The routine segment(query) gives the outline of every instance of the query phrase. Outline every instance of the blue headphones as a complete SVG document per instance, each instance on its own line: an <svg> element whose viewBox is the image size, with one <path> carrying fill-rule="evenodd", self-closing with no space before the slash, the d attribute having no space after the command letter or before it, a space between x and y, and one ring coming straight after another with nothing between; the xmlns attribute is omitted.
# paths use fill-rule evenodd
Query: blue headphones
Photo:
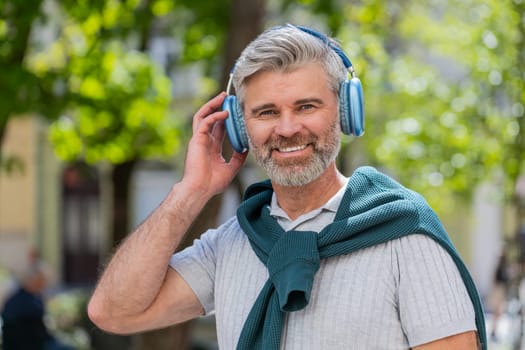
<svg viewBox="0 0 525 350"><path fill-rule="evenodd" d="M325 35L308 28L300 26L295 26L299 29L321 40L332 48L342 60L345 66L351 75L351 79L346 79L341 83L339 95L339 103L341 130L344 134L357 136L361 136L364 132L364 114L363 93L360 80L356 76L351 61L340 48L331 43ZM225 122L227 135L234 150L240 153L247 151L249 147L248 139L242 111L240 106L235 96L230 94L233 73L234 69L232 69L226 91L228 95L225 99L222 105L222 109L228 111L229 115Z"/></svg>

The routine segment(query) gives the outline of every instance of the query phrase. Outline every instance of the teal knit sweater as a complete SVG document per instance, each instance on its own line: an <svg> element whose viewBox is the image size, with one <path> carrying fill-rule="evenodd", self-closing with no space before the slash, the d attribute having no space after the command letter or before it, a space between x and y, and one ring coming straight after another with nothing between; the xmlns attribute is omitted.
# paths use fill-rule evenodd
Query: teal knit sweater
<svg viewBox="0 0 525 350"><path fill-rule="evenodd" d="M279 350L285 313L300 310L308 305L314 278L320 266L320 259L346 254L410 234L424 234L429 236L442 246L450 255L458 268L474 306L479 339L483 350L487 347L484 317L481 302L472 278L435 213L428 205L422 196L408 189L371 167L362 167L355 171L350 179L344 196L333 222L320 232L300 231L284 231L278 223L270 216L268 206L271 200L273 190L269 181L258 183L249 187L237 212L239 224L247 236L255 253L269 271L269 278L263 287L245 322L237 346L237 350L252 350L256 349Z"/></svg>

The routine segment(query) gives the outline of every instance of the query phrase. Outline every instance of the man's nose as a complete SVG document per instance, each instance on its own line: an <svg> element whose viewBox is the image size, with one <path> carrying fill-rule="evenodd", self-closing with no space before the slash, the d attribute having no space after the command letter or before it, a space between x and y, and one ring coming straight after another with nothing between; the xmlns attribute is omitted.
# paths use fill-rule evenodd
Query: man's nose
<svg viewBox="0 0 525 350"><path fill-rule="evenodd" d="M298 116L291 112L282 112L278 119L277 124L275 128L275 132L279 135L285 137L289 137L294 135L300 131L302 127L301 121Z"/></svg>

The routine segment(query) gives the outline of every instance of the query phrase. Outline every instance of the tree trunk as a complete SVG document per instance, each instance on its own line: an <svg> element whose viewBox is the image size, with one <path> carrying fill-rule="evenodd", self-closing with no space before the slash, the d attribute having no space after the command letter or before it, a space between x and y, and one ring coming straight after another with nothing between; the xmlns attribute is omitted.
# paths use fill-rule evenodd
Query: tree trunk
<svg viewBox="0 0 525 350"><path fill-rule="evenodd" d="M220 85L223 90L226 86L231 68L233 67L236 60L244 48L250 42L261 32L263 28L266 5L266 0L233 0L231 4L230 19L227 35L226 46L224 53L224 59L225 67L223 67L223 74Z"/></svg>
<svg viewBox="0 0 525 350"><path fill-rule="evenodd" d="M113 247L117 246L127 235L130 231L129 224L130 186L130 182L133 171L137 161L135 159L130 161L116 165L113 170L112 175L113 199L113 215L112 219L113 235L112 239Z"/></svg>
<svg viewBox="0 0 525 350"><path fill-rule="evenodd" d="M9 41L8 49L0 58L0 64L15 69L23 64L26 54L33 21L37 18L40 13L40 7L43 0L34 0L30 6L16 1L8 1L1 6L2 14L11 22L10 25L17 30L11 31ZM2 150L3 142L9 118L20 112L19 105L15 104L15 111L9 108L0 112L0 171L2 164L2 157L4 156ZM0 84L0 87L5 88L8 90L13 87L10 81ZM17 98L16 94L12 91L3 91L10 97ZM20 101L20 105L24 105L24 101Z"/></svg>

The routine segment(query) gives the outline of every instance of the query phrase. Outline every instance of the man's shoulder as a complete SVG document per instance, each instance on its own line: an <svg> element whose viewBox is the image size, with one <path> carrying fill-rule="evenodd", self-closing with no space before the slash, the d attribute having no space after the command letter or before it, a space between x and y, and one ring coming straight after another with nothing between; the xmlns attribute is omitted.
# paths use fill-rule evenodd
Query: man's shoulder
<svg viewBox="0 0 525 350"><path fill-rule="evenodd" d="M232 216L225 221L219 226L218 226L216 230L221 232L222 233L228 233L233 235L237 234L242 233L242 230L239 224L238 220L236 216Z"/></svg>
<svg viewBox="0 0 525 350"><path fill-rule="evenodd" d="M370 166L361 166L356 169L352 175L351 179L355 186L361 186L365 188L369 187L370 188L380 189L383 191L393 191L402 192L413 195L415 192L409 189L400 183L393 175L379 170L374 167Z"/></svg>
<svg viewBox="0 0 525 350"><path fill-rule="evenodd" d="M238 220L236 216L232 216L216 228L209 230L202 235L200 239L209 240L214 240L216 245L230 244L235 241L237 241L246 238L239 224Z"/></svg>

